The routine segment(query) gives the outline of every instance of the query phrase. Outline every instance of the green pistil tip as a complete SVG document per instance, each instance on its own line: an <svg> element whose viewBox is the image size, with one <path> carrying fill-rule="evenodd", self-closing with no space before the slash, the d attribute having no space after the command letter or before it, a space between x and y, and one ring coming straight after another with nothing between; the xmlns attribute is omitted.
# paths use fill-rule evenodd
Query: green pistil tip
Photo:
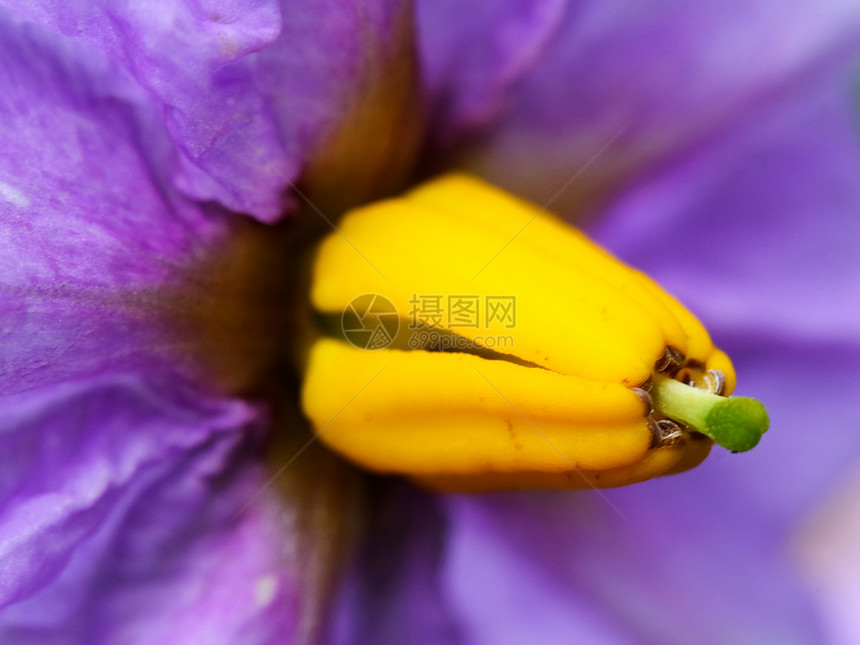
<svg viewBox="0 0 860 645"><path fill-rule="evenodd" d="M711 438L718 444L734 452L748 451L757 445L763 433L768 429L769 421L767 413L762 403L755 399L746 397L722 397L668 378L661 378L656 380L651 392L653 400L654 409L669 418L688 425Z"/></svg>

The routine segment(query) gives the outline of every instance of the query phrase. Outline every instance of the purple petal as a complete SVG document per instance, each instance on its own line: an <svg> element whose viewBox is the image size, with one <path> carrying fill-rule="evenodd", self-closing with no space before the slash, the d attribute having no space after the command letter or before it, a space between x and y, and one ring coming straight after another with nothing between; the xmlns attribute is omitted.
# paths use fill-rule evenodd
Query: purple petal
<svg viewBox="0 0 860 645"><path fill-rule="evenodd" d="M441 502L434 495L413 489L407 483L386 481L384 487L378 487L363 544L357 555L356 564L348 572L337 599L328 634L330 645L361 645L367 643L378 645L454 645L465 642L452 613L449 599L441 587L446 527Z"/></svg>
<svg viewBox="0 0 860 645"><path fill-rule="evenodd" d="M3 642L149 642L181 636L186 642L263 643L286 637L297 628L303 593L284 557L286 541L297 538L288 534L271 499L258 501L237 521L236 514L261 486L265 475L258 464L261 435L250 426L258 412L244 403L213 400L196 389L120 376L35 391L2 399L0 506L0 561L2 565L0 636Z"/></svg>
<svg viewBox="0 0 860 645"><path fill-rule="evenodd" d="M848 70L840 69L792 96L749 114L747 119L629 192L603 219L595 233L624 259L644 269L699 314L716 335L757 333L825 343L857 342L860 313L860 255L856 252L860 233L860 181L860 146Z"/></svg>
<svg viewBox="0 0 860 645"><path fill-rule="evenodd" d="M1 23L0 56L4 62L0 108L5 126L0 133L0 205L3 252L0 256L0 329L4 350L0 359L0 392L7 393L64 379L111 370L170 367L176 356L164 329L157 291L187 278L188 267L204 258L205 249L224 236L228 222L191 206L172 191L163 171L173 159L169 137L152 113L140 107L141 91L109 61L76 43L62 42L39 29L8 21Z"/></svg>
<svg viewBox="0 0 860 645"><path fill-rule="evenodd" d="M396 0L374 2L360 7L335 0L307 5L303 3L247 0L178 3L171 1L127 5L110 2L47 2L19 4L17 12L87 49L92 57L111 59L147 91L138 99L149 102L159 114L178 149L170 167L173 183L193 200L219 202L229 209L273 221L291 204L286 195L311 157L322 153L319 147L330 140L367 91L376 73L371 62L383 69L396 53L387 47L401 34L404 10ZM389 135L384 122L376 132L351 132L355 139L375 137L378 144Z"/></svg>
<svg viewBox="0 0 860 645"><path fill-rule="evenodd" d="M418 28L421 37L423 70L430 104L431 118L436 128L434 136L448 140L456 134L485 126L500 115L506 106L506 94L539 63L564 20L567 9L565 0L523 0L471 3L466 11L458 1L418 2Z"/></svg>
<svg viewBox="0 0 860 645"><path fill-rule="evenodd" d="M230 230L226 216L195 207L176 194L166 173L175 155L170 138L138 86L111 61L79 43L63 41L32 25L20 25L0 12L2 77L0 160L3 253L0 257L0 314L3 350L0 365L0 604L0 640L4 642L148 642L159 635L170 641L180 633L197 642L274 642L298 630L308 611L306 585L296 561L285 559L285 536L304 541L304 531L285 521L280 503L266 494L236 521L235 515L264 483L257 409L245 403L216 396L199 385L192 388L180 375L182 350L172 346L162 310L173 286L187 286L189 267L201 261Z"/></svg>
<svg viewBox="0 0 860 645"><path fill-rule="evenodd" d="M739 392L763 399L771 414L771 429L754 452L739 457L718 449L694 472L603 493L493 496L485 499L451 498L451 552L446 569L449 589L474 643L519 643L537 618L543 638L606 642L820 642L835 610L820 611L792 553L797 530L809 511L856 463L860 440L857 431L856 366L860 358L857 331L860 261L855 251L860 232L854 214L860 210L860 155L847 66L791 89L778 100L745 113L717 139L705 141L675 163L655 169L616 203L596 230L602 241L625 259L649 272L695 310L735 361L740 380Z"/></svg>
<svg viewBox="0 0 860 645"><path fill-rule="evenodd" d="M422 55L437 94L454 93L437 99L450 107L437 133L446 141L476 124L475 105L494 106L499 116L478 142L468 146L457 161L503 186L543 204L588 163L588 173L574 181L554 205L561 212L579 210L619 182L685 151L693 143L713 135L740 115L815 68L843 46L856 41L860 32L860 4L847 0L815 5L800 0L786 3L709 0L686 5L665 1L633 7L601 2L567 3L563 10L551 3L512 1L484 10L497 20L492 24L442 19L456 13L455 2L428 2L421 5ZM524 24L534 27L522 37L505 39L509 24L524 14L529 17ZM512 75L510 60L525 61ZM486 14L470 7L469 13L483 19ZM460 48L446 48L449 42L463 43ZM479 84L466 82L472 78L483 78Z"/></svg>
<svg viewBox="0 0 860 645"><path fill-rule="evenodd" d="M857 641L860 636L860 624L856 611L860 598L860 582L856 573L860 568L860 551L857 547L857 537L860 532L860 471L855 463L850 473L840 481L834 491L826 497L813 514L808 518L795 537L793 551L797 553L801 568L809 580L811 590L819 604L820 610L826 621L827 631L826 642L850 644Z"/></svg>
<svg viewBox="0 0 860 645"><path fill-rule="evenodd" d="M209 317L215 324L239 315L242 323L228 326L226 347L208 348L209 355L231 354L237 341L258 336L250 331L276 307L254 307L258 282L237 286L220 270L231 263L243 229L239 218L209 205L195 205L175 192L169 174L176 155L169 134L139 87L118 65L79 42L65 40L30 24L21 24L0 12L3 97L0 108L6 126L0 134L0 233L3 249L0 259L0 328L4 351L0 355L0 394L105 372L136 371L199 373L200 352L194 345ZM265 355L267 346L251 352ZM252 254L255 263L265 254Z"/></svg>
<svg viewBox="0 0 860 645"><path fill-rule="evenodd" d="M760 642L818 642L819 626L797 580L789 574L786 560L768 552L776 542L774 533L749 531L728 541L719 524L749 509L706 506L692 491L685 497L650 487L650 496L642 493L631 503L615 502L623 515L619 517L594 495L520 500L501 498L495 503L463 499L452 507L451 555L448 570L450 594L459 602L472 643L518 643L537 628L543 639L617 643ZM748 528L734 521L735 530Z"/></svg>

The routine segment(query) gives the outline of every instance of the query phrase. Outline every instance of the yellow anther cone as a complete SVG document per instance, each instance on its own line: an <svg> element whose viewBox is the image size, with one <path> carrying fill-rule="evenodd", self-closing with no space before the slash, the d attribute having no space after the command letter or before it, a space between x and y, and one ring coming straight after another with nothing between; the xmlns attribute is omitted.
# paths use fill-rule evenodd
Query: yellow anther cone
<svg viewBox="0 0 860 645"><path fill-rule="evenodd" d="M727 356L715 349L700 322L647 277L627 267L559 219L474 178L455 174L428 183L399 198L384 201L349 212L319 247L313 266L311 302L332 335L318 339L308 355L302 405L322 441L354 462L375 472L406 475L432 487L448 490L488 490L508 488L618 486L693 466L706 457L711 440L691 431L664 441L655 431L643 391L668 348L690 370L721 369L727 393L736 380Z"/></svg>

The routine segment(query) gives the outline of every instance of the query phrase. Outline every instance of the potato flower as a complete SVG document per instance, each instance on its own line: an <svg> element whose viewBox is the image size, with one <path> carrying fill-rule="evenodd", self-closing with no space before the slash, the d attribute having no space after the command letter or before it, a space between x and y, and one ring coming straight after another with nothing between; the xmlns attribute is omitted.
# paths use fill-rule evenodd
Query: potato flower
<svg viewBox="0 0 860 645"><path fill-rule="evenodd" d="M307 2L263 0L126 2L5 2L0 10L0 640L5 643L494 644L543 642L804 643L857 641L856 499L857 454L855 376L858 353L860 154L856 107L860 14L855 2L588 3L557 0ZM773 431L748 456L718 450L691 472L606 491L519 491L479 495L429 492L401 478L370 475L316 442L299 406L301 356L309 344L308 262L323 233L337 229L340 216L452 169L467 171L565 217L632 266L645 271L698 315L738 368L739 391L767 401Z"/></svg>

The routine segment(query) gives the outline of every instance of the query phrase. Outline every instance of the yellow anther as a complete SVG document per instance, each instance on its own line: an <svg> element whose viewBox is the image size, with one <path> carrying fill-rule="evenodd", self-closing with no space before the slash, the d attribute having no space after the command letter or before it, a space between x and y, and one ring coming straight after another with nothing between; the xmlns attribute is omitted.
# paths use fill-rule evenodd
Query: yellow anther
<svg viewBox="0 0 860 645"><path fill-rule="evenodd" d="M626 266L558 218L465 174L436 179L405 195L351 211L321 244L314 260L311 301L330 333L316 341L309 354L302 397L303 408L323 442L353 461L376 472L408 476L429 486L447 490L489 490L502 488L617 486L692 467L705 457L712 442L685 426L668 441L659 441L653 430L661 412L650 410L642 391L663 375L655 371L668 352L686 368L721 372L726 393L734 386L734 373L727 357L715 347L697 319L647 277Z"/></svg>

